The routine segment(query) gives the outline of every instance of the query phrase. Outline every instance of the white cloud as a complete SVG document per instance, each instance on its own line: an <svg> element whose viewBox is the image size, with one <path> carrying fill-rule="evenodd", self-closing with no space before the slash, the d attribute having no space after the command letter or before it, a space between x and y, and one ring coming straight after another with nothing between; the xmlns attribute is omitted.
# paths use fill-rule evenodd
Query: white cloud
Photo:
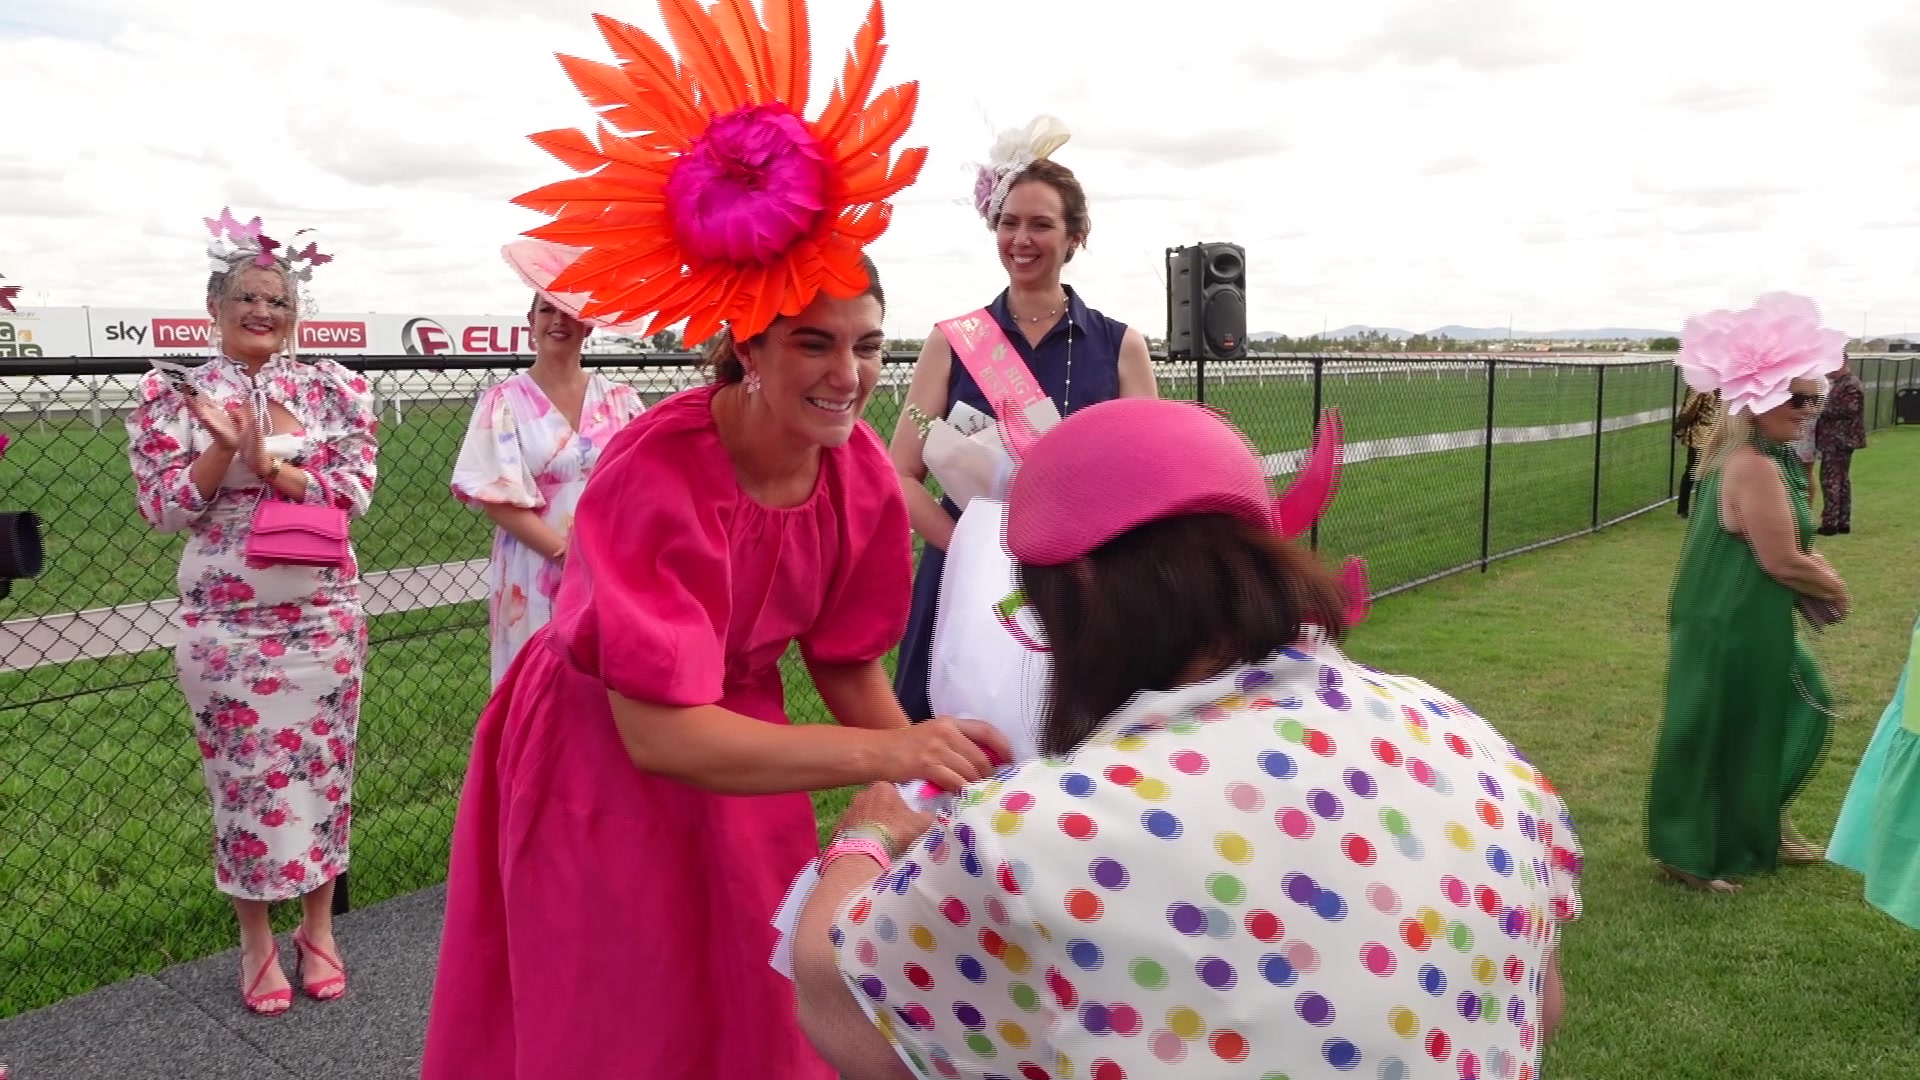
<svg viewBox="0 0 1920 1080"><path fill-rule="evenodd" d="M891 331L905 337L990 298L1004 280L967 194L994 131L1050 111L1077 133L1058 158L1081 174L1093 198L1094 242L1067 275L1101 309L1154 332L1164 324L1163 249L1202 240L1236 240L1249 248L1250 320L1256 329L1304 331L1358 322L1422 329L1447 323L1659 326L1778 287L1808 292L1845 325L1920 323L1920 304L1909 300L1920 214L1920 146L1905 138L1920 102L1920 25L1902 0L1792 7L1792 18L1764 18L1736 0L1618 0L1599 6L1539 0L1373 0L1315 5L1239 0L1131 9L1091 0L889 0L886 84L917 78L923 95L911 142L932 149L921 183L904 196L875 254L888 280ZM499 246L541 219L506 200L568 173L525 139L530 132L593 121L552 54L609 59L590 16L601 9L655 33L663 26L650 0L352 0L257 10L159 0L0 0L0 69L9 73L0 151L0 270L41 304L191 306L200 284L200 218L226 203L289 230L312 224L337 258L314 282L329 309L518 313L523 290L498 257ZM812 0L815 108L838 71L868 0Z"/></svg>
<svg viewBox="0 0 1920 1080"><path fill-rule="evenodd" d="M1880 89L1886 100L1904 106L1920 104L1920 69L1916 69L1915 58L1920 55L1920 17L1908 15L1898 20L1888 22L1874 28L1869 35L1868 53L1875 68L1884 81Z"/></svg>
<svg viewBox="0 0 1920 1080"><path fill-rule="evenodd" d="M1360 42L1350 54L1355 62L1388 59L1411 64L1453 63L1475 71L1496 72L1548 63L1563 54L1543 16L1548 6L1531 0L1418 0L1388 15L1381 30Z"/></svg>

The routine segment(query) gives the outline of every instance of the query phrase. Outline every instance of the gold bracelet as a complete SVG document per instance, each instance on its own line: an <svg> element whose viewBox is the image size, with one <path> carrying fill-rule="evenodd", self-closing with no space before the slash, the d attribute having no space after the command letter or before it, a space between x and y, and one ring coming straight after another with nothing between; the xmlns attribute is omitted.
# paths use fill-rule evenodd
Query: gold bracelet
<svg viewBox="0 0 1920 1080"><path fill-rule="evenodd" d="M282 468L282 462L277 458L270 458L270 468L264 478L267 482L272 483L278 476Z"/></svg>
<svg viewBox="0 0 1920 1080"><path fill-rule="evenodd" d="M898 858L900 853L891 830L875 821L852 826L843 826L837 833L835 838L857 839L862 838L876 840L893 858Z"/></svg>

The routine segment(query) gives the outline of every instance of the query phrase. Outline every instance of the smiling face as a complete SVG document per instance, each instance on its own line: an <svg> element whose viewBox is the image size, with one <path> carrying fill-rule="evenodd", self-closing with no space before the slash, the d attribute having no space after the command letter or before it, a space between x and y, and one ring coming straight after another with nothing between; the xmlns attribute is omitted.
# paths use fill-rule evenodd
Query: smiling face
<svg viewBox="0 0 1920 1080"><path fill-rule="evenodd" d="M1045 181L1029 180L1016 183L1008 192L995 228L996 239L1000 260L1012 283L1017 286L1041 286L1056 282L1065 263L1082 238L1071 235L1066 220L1066 211L1060 191Z"/></svg>
<svg viewBox="0 0 1920 1080"><path fill-rule="evenodd" d="M209 298L209 313L219 330L222 351L234 359L261 363L283 348L295 322L297 300L289 288L285 275L278 268L263 268L249 262L227 277L225 290Z"/></svg>
<svg viewBox="0 0 1920 1080"><path fill-rule="evenodd" d="M591 332L591 328L585 323L574 318L545 297L536 294L529 315L535 350L540 355L552 355L557 358L578 357L584 342Z"/></svg>
<svg viewBox="0 0 1920 1080"><path fill-rule="evenodd" d="M1807 426L1818 416L1827 386L1824 379L1802 378L1791 381L1790 390L1794 396L1787 402L1758 416L1755 420L1755 426L1762 436L1775 442L1791 442L1803 437Z"/></svg>
<svg viewBox="0 0 1920 1080"><path fill-rule="evenodd" d="M871 294L844 300L821 294L797 316L778 318L768 330L748 344L735 346L735 354L749 373L759 374L759 386L754 395L791 439L829 449L846 444L878 379L883 356L882 304Z"/></svg>

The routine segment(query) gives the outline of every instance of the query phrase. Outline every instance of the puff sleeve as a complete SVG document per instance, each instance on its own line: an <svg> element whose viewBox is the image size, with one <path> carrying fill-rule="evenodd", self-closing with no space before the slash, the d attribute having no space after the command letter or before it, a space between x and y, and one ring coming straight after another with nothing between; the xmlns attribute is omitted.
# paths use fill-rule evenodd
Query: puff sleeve
<svg viewBox="0 0 1920 1080"><path fill-rule="evenodd" d="M183 531L204 515L209 505L192 482L190 469L197 456L194 439L199 427L188 408L185 396L173 389L159 372L150 372L140 381L139 403L125 419L129 440L129 461L136 488L136 503L141 516L158 532L171 533Z"/></svg>
<svg viewBox="0 0 1920 1080"><path fill-rule="evenodd" d="M516 422L508 401L506 383L498 383L484 391L476 403L453 470L450 486L455 497L469 506L491 504L533 509L543 508L546 501L524 459Z"/></svg>
<svg viewBox="0 0 1920 1080"><path fill-rule="evenodd" d="M876 436L862 424L854 437L840 452L839 532L840 556L829 580L823 605L812 627L799 639L802 652L808 663L841 664L863 663L883 657L903 637L912 598L912 548L907 513L897 475Z"/></svg>
<svg viewBox="0 0 1920 1080"><path fill-rule="evenodd" d="M313 362L314 375L319 379L323 392L326 440L300 465L312 478L305 501L341 509L355 517L364 516L370 505L376 483L377 415L370 385L364 377L329 359Z"/></svg>
<svg viewBox="0 0 1920 1080"><path fill-rule="evenodd" d="M620 433L608 447L577 506L566 573L556 603L553 631L573 662L625 698L662 705L687 707L715 703L723 697L726 635L731 615L731 586L726 510L705 478L707 466L688 434L648 413Z"/></svg>

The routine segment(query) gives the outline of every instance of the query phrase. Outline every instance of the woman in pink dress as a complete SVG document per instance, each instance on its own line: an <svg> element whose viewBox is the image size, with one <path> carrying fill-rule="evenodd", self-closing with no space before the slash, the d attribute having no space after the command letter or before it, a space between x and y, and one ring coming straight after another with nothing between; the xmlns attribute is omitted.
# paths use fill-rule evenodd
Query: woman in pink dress
<svg viewBox="0 0 1920 1080"><path fill-rule="evenodd" d="M548 297L589 319L687 321L689 341L714 338L715 382L659 401L609 443L579 503L553 620L527 642L481 716L454 836L444 935L425 1048L424 1080L584 1080L615 1077L828 1080L833 1076L798 1029L791 984L770 965L782 893L818 848L809 791L866 782L929 780L950 791L984 777L1006 744L988 725L944 720L908 726L881 661L905 628L911 552L905 506L884 445L859 419L880 373L883 299L876 271L860 251L885 226L887 198L911 182L924 155L912 150L889 169L889 137L861 113L879 46L878 12L859 39L846 85L817 123L799 119L808 66L785 41L805 11L788 1L766 29L729 20L723 33L697 5L674 9L698 40L743 48L718 65L709 51L683 69L635 61L593 82L595 95L620 90L624 125L671 111L673 137L548 132L536 138L584 175L521 198L560 219L530 235L574 247L572 262L542 285ZM795 643L836 725L793 726L785 714L781 659ZM622 57L665 53L639 29L601 20ZM891 90L891 129L904 130L913 98ZM720 80L692 90L660 74L676 70Z"/></svg>
<svg viewBox="0 0 1920 1080"><path fill-rule="evenodd" d="M854 301L824 297L727 356L713 384L668 397L614 437L581 501L554 620L530 639L481 717L456 829L443 943L426 1046L425 1078L830 1076L794 1025L791 985L768 964L776 942L771 920L787 885L818 849L809 791L875 780L931 779L952 790L987 774L990 759L968 736L1008 754L988 726L950 721L908 726L880 661L903 631L909 599L909 545L904 504L882 443L857 417L877 379L882 341L879 285ZM790 726L778 662L795 640L823 699L842 726Z"/></svg>

